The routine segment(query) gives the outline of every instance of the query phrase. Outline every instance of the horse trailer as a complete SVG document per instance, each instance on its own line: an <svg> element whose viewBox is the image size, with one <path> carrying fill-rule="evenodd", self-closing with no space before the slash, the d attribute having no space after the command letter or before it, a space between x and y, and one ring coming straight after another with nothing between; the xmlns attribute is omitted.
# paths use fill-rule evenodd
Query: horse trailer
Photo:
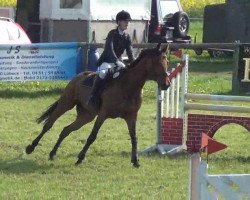
<svg viewBox="0 0 250 200"><path fill-rule="evenodd" d="M81 0L35 0L31 1L17 0L17 6L16 21L23 26L30 36L33 42L65 42L69 41L82 42L89 42L104 43L108 32L116 26L115 18L117 13L122 10L128 11L131 15L132 20L128 28L128 33L130 34L133 43L160 42L191 42L191 38L188 34L189 26L189 18L182 8L179 0L139 0L135 1L131 0Z"/></svg>
<svg viewBox="0 0 250 200"><path fill-rule="evenodd" d="M94 41L98 43L104 43L107 33L116 26L115 18L117 13L122 10L128 11L133 19L130 24L128 30L133 40L137 40L137 42L141 42L146 39L144 38L148 28L148 23L150 19L150 12L151 0L128 1L118 0L90 0L86 1L80 0L36 0L32 1L18 0L17 5L16 21L23 25L27 30L34 42L90 42Z"/></svg>
<svg viewBox="0 0 250 200"><path fill-rule="evenodd" d="M207 5L204 10L203 38L202 41L204 43L249 43L250 41L250 1L242 0L226 0L226 2L222 4ZM211 57L226 56L230 55L231 56L233 55L233 51L229 49L209 49L208 52Z"/></svg>

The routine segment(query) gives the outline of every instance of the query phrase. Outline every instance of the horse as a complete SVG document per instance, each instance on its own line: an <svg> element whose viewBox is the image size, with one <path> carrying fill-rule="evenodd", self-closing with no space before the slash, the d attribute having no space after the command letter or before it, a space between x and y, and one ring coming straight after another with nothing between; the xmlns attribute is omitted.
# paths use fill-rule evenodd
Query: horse
<svg viewBox="0 0 250 200"><path fill-rule="evenodd" d="M60 145L65 138L73 131L77 130L86 124L92 121L96 118L93 128L83 148L78 155L78 161L74 164L78 165L82 163L89 148L96 139L100 128L106 119L111 118L123 118L127 124L128 130L130 136L132 148L131 155L131 162L134 167L139 167L137 144L136 127L137 115L142 103L142 90L144 85L147 80L152 80L156 81L161 89L166 90L170 84L167 80L167 70L170 65L165 52L166 48L162 50L159 43L156 48L146 49L142 50L137 59L124 70L121 76L107 83L100 96L101 104L98 108L86 104L92 88L83 85L84 80L93 76L95 72L86 71L79 74L70 81L65 88L60 98L49 107L37 120L38 123L44 122L42 132L33 140L31 144L26 147L26 153L31 154L45 133L52 127L56 120L66 112L76 107L77 115L75 120L69 125L63 128L55 145L49 155L49 159L53 160Z"/></svg>

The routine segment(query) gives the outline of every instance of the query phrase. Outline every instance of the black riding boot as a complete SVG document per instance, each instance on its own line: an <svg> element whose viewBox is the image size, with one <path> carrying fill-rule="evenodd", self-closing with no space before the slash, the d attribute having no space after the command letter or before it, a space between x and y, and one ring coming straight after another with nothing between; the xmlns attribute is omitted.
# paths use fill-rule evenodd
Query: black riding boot
<svg viewBox="0 0 250 200"><path fill-rule="evenodd" d="M94 84L89 98L87 102L87 104L95 107L98 107L100 102L98 98L97 99L97 94L99 90L99 89L103 87L105 81L98 76L97 76L94 82Z"/></svg>

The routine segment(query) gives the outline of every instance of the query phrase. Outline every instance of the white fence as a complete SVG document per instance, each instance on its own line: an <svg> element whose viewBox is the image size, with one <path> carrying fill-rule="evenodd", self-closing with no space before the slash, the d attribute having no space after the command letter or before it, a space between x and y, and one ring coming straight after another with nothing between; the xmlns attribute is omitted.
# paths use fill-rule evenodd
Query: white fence
<svg viewBox="0 0 250 200"><path fill-rule="evenodd" d="M201 162L200 153L196 153L191 156L190 167L191 174L190 179L190 200L215 200L219 199L234 200L250 200L250 174L228 174L208 175L208 164L202 160Z"/></svg>

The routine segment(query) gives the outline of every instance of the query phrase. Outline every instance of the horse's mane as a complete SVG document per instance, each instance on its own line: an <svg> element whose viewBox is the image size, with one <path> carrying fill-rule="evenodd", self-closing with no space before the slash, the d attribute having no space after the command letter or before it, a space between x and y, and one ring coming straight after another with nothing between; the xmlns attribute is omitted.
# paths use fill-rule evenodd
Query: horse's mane
<svg viewBox="0 0 250 200"><path fill-rule="evenodd" d="M154 56L158 56L162 53L161 52L159 49L155 48L150 48L152 49L143 49L140 53L138 57L129 65L128 64L128 69L131 68L135 67L141 60L143 58L146 56L150 56L150 57Z"/></svg>

